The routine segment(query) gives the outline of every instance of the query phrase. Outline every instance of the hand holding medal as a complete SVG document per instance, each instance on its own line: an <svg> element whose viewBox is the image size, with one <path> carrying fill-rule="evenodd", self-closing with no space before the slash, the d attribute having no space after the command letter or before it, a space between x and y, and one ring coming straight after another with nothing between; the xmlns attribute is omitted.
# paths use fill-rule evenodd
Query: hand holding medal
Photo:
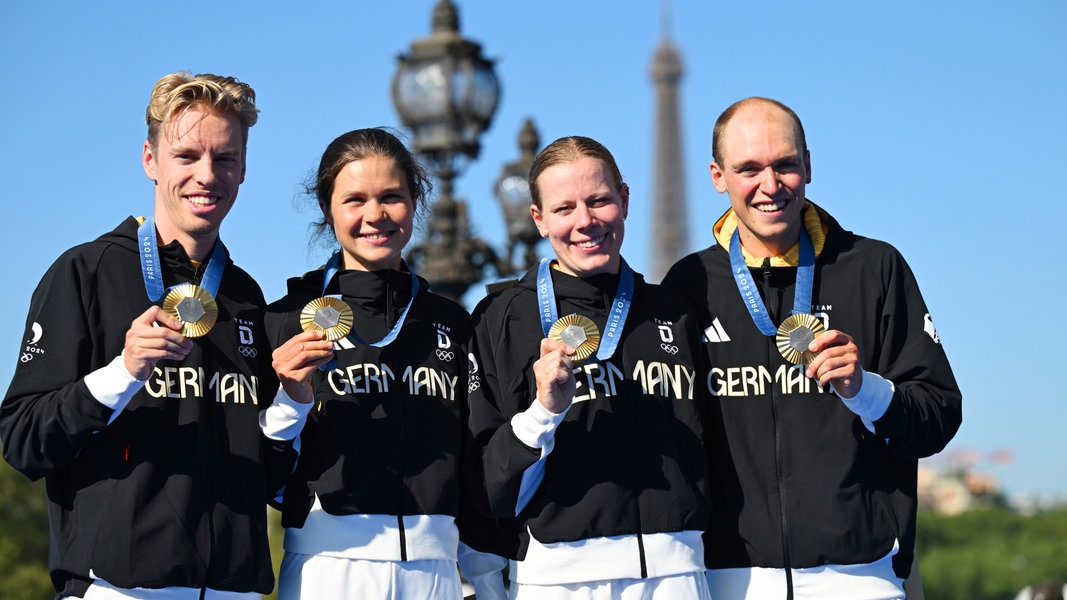
<svg viewBox="0 0 1067 600"><path fill-rule="evenodd" d="M858 350L852 338L837 330L826 331L822 321L810 313L815 271L815 255L811 240L806 230L801 229L799 244L799 257L794 297L793 314L784 320L779 327L775 328L762 301L749 277L749 270L742 256L740 238L735 231L731 239L729 256L736 285L755 325L766 337L774 336L776 345L782 356L791 363L807 365L806 376L817 379L820 386L830 384L842 398L853 398L858 392L862 383L862 369L859 363ZM815 343L814 352L808 348Z"/></svg>
<svg viewBox="0 0 1067 600"><path fill-rule="evenodd" d="M158 361L163 360L181 361L187 356L194 346L192 339L181 334L182 323L179 319L168 314L159 305L151 305L146 311L133 320L125 336L125 343L122 354L123 364L129 374L139 381L144 381L150 376Z"/></svg>
<svg viewBox="0 0 1067 600"><path fill-rule="evenodd" d="M178 284L165 290L161 271L156 229L153 217L147 217L138 228L141 269L146 292L151 302L157 302L163 296L162 309L182 322L180 333L188 338L197 338L206 335L216 323L219 311L214 296L218 291L228 258L228 252L221 241L217 239L199 286L192 283Z"/></svg>
<svg viewBox="0 0 1067 600"><path fill-rule="evenodd" d="M859 358L859 350L852 337L838 330L831 329L819 334L813 343L814 349L814 358L807 368L806 375L817 380L820 386L831 385L839 396L846 399L854 397L861 389L863 372Z"/></svg>
<svg viewBox="0 0 1067 600"><path fill-rule="evenodd" d="M810 313L814 277L815 253L807 231L802 228L799 240L799 257L794 294L793 313L775 328L766 308L749 276L749 270L742 255L740 237L736 231L731 237L729 255L736 286L755 325L766 337L774 336L777 349L786 360L795 365L810 365L818 353L808 350L809 346L825 328L821 320Z"/></svg>
<svg viewBox="0 0 1067 600"><path fill-rule="evenodd" d="M311 403L314 399L312 383L312 374L324 364L332 360L334 356L334 342L324 338L325 333L320 329L299 332L273 351L271 364L286 394L294 401L306 404Z"/></svg>
<svg viewBox="0 0 1067 600"><path fill-rule="evenodd" d="M599 329L591 319L582 315L572 314L558 319L558 311L555 300L554 287L551 276L551 260L543 258L539 265L537 282L542 330L546 338L559 341L575 349L572 359L576 362L580 362L595 354L598 360L608 360L614 353L625 325L633 293L634 283L633 273L625 260L621 260L619 286L609 312L603 346Z"/></svg>
<svg viewBox="0 0 1067 600"><path fill-rule="evenodd" d="M574 372L574 358L565 351L567 347L574 348L562 341L546 337L541 340L539 358L532 364L532 369L536 391L536 399L547 412L559 414L565 411L571 404L576 391L577 384Z"/></svg>
<svg viewBox="0 0 1067 600"><path fill-rule="evenodd" d="M572 401L576 384L573 372L573 365L594 356L599 360L608 360L614 353L618 345L632 298L634 281L632 272L625 261L621 261L619 288L613 301L607 324L608 335L604 337L605 345L601 346L601 335L597 326L590 318L583 315L571 314L559 319L551 273L551 260L543 259L538 267L538 289L541 325L545 337L541 343L541 357L534 364L539 400L546 409L556 414L566 409ZM570 356L563 354L562 346L571 347L574 351Z"/></svg>
<svg viewBox="0 0 1067 600"><path fill-rule="evenodd" d="M384 347L393 342L399 334L415 299L419 295L420 285L417 276L411 272L411 298L392 328L381 340L370 342L364 340L353 330L354 313L349 305L339 297L327 295L326 291L334 277L342 268L342 251L336 251L323 268L323 282L321 288L322 296L307 303L303 308L300 315L300 321L303 331L323 331L325 341L338 342L351 336L351 342L376 347ZM336 357L318 367L325 372L336 368Z"/></svg>

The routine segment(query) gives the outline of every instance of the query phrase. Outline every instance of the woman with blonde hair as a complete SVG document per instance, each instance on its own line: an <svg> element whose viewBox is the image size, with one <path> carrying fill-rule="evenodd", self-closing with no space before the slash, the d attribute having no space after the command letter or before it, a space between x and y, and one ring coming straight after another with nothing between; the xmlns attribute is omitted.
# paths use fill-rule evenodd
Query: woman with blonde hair
<svg viewBox="0 0 1067 600"><path fill-rule="evenodd" d="M514 599L707 598L702 539L708 516L706 460L702 444L706 370L699 329L688 304L674 293L647 283L627 265L621 254L630 195L613 157L603 145L584 136L557 139L538 155L531 168L532 218L555 252L513 286L484 299L474 311L477 362L470 399L472 433L480 450L476 469L487 490L486 509L506 524Z"/></svg>

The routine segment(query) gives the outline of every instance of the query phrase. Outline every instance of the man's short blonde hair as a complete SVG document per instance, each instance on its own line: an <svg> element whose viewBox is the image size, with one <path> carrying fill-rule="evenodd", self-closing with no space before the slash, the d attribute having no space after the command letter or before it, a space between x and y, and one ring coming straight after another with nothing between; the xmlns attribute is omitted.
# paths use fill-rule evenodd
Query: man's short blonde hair
<svg viewBox="0 0 1067 600"><path fill-rule="evenodd" d="M182 71L163 76L154 85L146 112L146 120L148 127L148 142L156 149L163 125L172 121L191 108L204 108L224 116L234 115L238 118L242 126L243 139L247 143L248 129L258 121L258 111L255 105L255 92L252 87L234 78L210 74L192 74Z"/></svg>

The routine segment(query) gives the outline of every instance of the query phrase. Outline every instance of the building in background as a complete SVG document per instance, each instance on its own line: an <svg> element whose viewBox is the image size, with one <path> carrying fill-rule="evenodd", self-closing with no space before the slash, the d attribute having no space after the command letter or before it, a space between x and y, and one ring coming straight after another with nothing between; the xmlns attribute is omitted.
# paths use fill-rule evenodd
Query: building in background
<svg viewBox="0 0 1067 600"><path fill-rule="evenodd" d="M944 515L956 515L971 509L1001 505L1006 503L998 478L990 471L990 467L1007 464L1013 461L1012 453L1006 449L984 452L973 449L964 448L945 451L920 462L917 475L917 490L919 506Z"/></svg>

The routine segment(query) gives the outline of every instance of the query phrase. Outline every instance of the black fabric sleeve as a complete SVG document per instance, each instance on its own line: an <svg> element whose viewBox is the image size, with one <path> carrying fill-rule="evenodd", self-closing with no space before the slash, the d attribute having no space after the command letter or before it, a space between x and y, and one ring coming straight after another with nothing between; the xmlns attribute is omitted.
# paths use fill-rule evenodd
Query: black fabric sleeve
<svg viewBox="0 0 1067 600"><path fill-rule="evenodd" d="M461 417L464 425L462 448L460 458L460 474L461 480L459 509L456 520L461 540L474 550L503 556L499 525L496 519L489 516L488 501L483 479L479 476L480 470L474 467L478 462L478 449L471 429L467 425L470 421L469 395L479 381L473 341L470 337L461 345L462 351L467 357L468 371L457 387L457 402L461 402Z"/></svg>
<svg viewBox="0 0 1067 600"><path fill-rule="evenodd" d="M484 497L479 498L483 512L498 517L514 517L523 473L540 458L540 451L525 445L517 438L510 424L513 416L529 407L531 400L529 391L525 389L523 371L532 362L531 343L535 353L540 340L525 340L509 331L505 297L492 297L482 302L475 310L473 317L475 325L469 401L470 411L469 422L476 454L470 468L475 469L474 476L485 489Z"/></svg>
<svg viewBox="0 0 1067 600"><path fill-rule="evenodd" d="M889 446L899 457L916 459L929 456L942 450L956 433L962 422L962 396L912 271L899 253L893 251L886 259L889 263L886 267L889 274L885 302L880 315L882 343L873 370L894 383L895 389L892 400L884 415L875 422L876 433L888 439Z"/></svg>
<svg viewBox="0 0 1067 600"><path fill-rule="evenodd" d="M98 431L105 427L113 411L95 399L83 381L86 374L107 364L114 356L103 358L103 340L96 339L94 328L103 326L90 322L87 304L95 301L93 275L97 254L86 257L68 251L48 270L32 296L23 343L28 346L37 335L34 330L44 332L38 348L44 348L44 353L27 353L28 359L19 361L9 388L0 409L0 440L6 460L14 467L31 479L36 480L54 470L68 467L77 456L83 445ZM20 355L28 351L20 347Z"/></svg>
<svg viewBox="0 0 1067 600"><path fill-rule="evenodd" d="M294 446L294 440L275 440L261 435L261 455L264 471L268 501L273 506L281 510L281 503L277 498L287 485L292 477L299 455ZM269 347L272 352L287 340L284 334L287 313L282 309L275 310L273 305L266 312L264 318ZM268 406L273 402L275 396L271 396ZM280 383L275 389L280 389Z"/></svg>

